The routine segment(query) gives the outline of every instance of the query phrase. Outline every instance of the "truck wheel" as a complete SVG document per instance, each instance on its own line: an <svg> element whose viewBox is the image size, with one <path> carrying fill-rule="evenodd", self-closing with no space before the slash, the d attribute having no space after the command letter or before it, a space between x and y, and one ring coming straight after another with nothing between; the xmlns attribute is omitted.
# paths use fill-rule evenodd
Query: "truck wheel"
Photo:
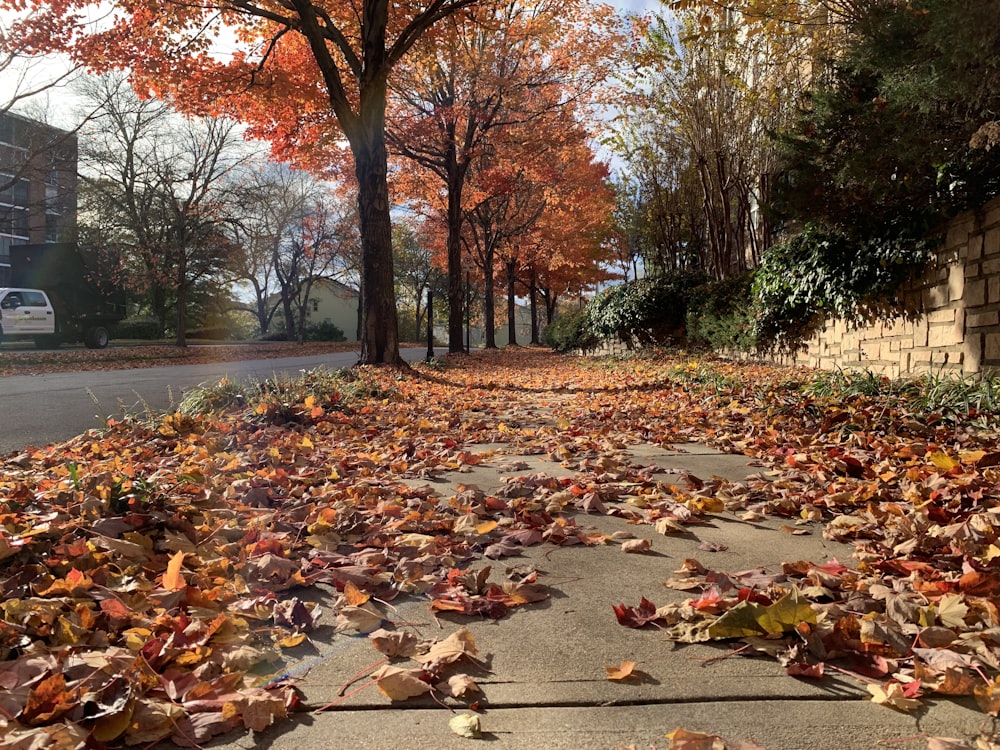
<svg viewBox="0 0 1000 750"><path fill-rule="evenodd" d="M95 326L86 330L84 338L84 342L87 347L93 349L103 349L108 345L110 338L108 330L102 326Z"/></svg>

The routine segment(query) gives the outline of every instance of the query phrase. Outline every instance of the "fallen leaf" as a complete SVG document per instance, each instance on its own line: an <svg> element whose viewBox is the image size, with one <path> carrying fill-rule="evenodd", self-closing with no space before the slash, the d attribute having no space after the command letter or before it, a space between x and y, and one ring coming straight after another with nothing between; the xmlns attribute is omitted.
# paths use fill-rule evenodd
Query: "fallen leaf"
<svg viewBox="0 0 1000 750"><path fill-rule="evenodd" d="M720 736L686 730L682 728L678 728L665 736L671 741L670 750L726 750L725 742Z"/></svg>
<svg viewBox="0 0 1000 750"><path fill-rule="evenodd" d="M634 539L622 543L621 547L621 551L628 553L640 553L648 551L650 549L651 545L648 539Z"/></svg>
<svg viewBox="0 0 1000 750"><path fill-rule="evenodd" d="M162 578L162 584L165 589L172 591L177 591L185 589L187 585L182 573L182 567L185 556L184 552L180 551L171 555L165 572Z"/></svg>
<svg viewBox="0 0 1000 750"><path fill-rule="evenodd" d="M617 666L609 666L605 667L608 676L607 679L611 681L621 681L633 676L636 662L624 660Z"/></svg>
<svg viewBox="0 0 1000 750"><path fill-rule="evenodd" d="M385 665L371 675L381 693L393 701L400 701L428 693L432 687L422 679L423 670L417 669L406 669L390 665Z"/></svg>
<svg viewBox="0 0 1000 750"><path fill-rule="evenodd" d="M453 733L465 738L474 739L478 739L482 738L481 722L478 715L470 714L459 714L449 720L449 727Z"/></svg>

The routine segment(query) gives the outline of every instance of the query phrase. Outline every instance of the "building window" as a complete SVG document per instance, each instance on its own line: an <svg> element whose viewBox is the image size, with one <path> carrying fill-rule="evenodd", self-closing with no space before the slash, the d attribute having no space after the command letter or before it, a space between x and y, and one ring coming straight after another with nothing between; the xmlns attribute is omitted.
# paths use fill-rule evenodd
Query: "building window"
<svg viewBox="0 0 1000 750"><path fill-rule="evenodd" d="M310 299L310 301L313 314L314 313L318 312L319 306L318 300L316 299Z"/></svg>

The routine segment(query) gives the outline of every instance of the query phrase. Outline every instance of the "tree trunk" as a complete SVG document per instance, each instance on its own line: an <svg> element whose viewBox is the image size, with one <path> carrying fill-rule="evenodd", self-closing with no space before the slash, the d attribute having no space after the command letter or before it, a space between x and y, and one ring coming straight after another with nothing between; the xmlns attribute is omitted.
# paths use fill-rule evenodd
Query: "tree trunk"
<svg viewBox="0 0 1000 750"><path fill-rule="evenodd" d="M484 277L483 309L484 313L483 325L484 329L484 349L496 349L495 324L495 303L494 264L494 252L491 248L484 252L484 265L483 269Z"/></svg>
<svg viewBox="0 0 1000 750"><path fill-rule="evenodd" d="M516 284L515 271L516 273L516 261L510 260L506 261L507 285L507 303L508 325L508 345L511 346L517 345L516 320L516 302L515 298Z"/></svg>
<svg viewBox="0 0 1000 750"><path fill-rule="evenodd" d="M186 313L187 291L186 264L187 258L186 253L181 252L179 256L176 281L177 285L176 314L176 345L179 347L186 347Z"/></svg>
<svg viewBox="0 0 1000 750"><path fill-rule="evenodd" d="M376 91L366 91L361 104L361 117L358 131L350 138L358 184L358 203L362 251L361 264L362 332L359 364L404 364L399 352L398 319L395 298L390 216L387 183L387 153L385 139L385 86L371 85Z"/></svg>
<svg viewBox="0 0 1000 750"><path fill-rule="evenodd" d="M462 204L462 190L464 183L464 170L461 169L453 155L449 160L449 170L447 182L448 205L447 210L448 231L447 242L448 308L448 353L458 353L466 351L463 340L463 326L465 295L463 284L462 253L461 234L463 217Z"/></svg>
<svg viewBox="0 0 1000 750"><path fill-rule="evenodd" d="M529 290L530 311L531 325L531 345L540 345L540 336L538 312L538 303L537 299L538 293L534 271L532 271L530 279Z"/></svg>

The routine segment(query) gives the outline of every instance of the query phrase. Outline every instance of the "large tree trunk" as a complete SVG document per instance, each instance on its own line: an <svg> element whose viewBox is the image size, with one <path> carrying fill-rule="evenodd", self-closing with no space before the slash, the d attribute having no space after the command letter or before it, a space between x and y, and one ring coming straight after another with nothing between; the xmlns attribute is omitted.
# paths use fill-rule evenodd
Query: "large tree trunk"
<svg viewBox="0 0 1000 750"><path fill-rule="evenodd" d="M390 216L387 181L387 155L385 137L385 89L383 84L380 92L370 91L361 104L362 113L359 130L351 140L358 186L358 204L362 246L361 269L361 291L363 311L360 364L403 364L399 349L398 319L395 298Z"/></svg>

